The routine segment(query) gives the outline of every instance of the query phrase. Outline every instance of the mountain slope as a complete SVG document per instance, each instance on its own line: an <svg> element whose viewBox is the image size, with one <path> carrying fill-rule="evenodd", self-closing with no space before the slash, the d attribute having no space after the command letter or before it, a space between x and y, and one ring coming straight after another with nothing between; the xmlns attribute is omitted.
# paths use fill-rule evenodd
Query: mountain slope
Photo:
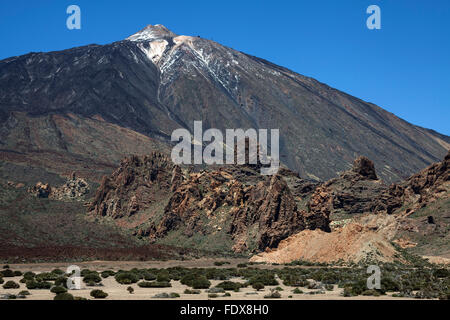
<svg viewBox="0 0 450 320"><path fill-rule="evenodd" d="M197 37L177 36L162 25L149 26L125 40L102 46L93 45L50 53L33 53L0 61L0 151L3 160L26 171L28 167L42 168L53 173L64 174L74 170L99 182L101 173L112 171L122 157L130 153L147 154L154 150L169 151L172 130L183 127L193 131L193 120L203 120L203 128L255 128L280 129L280 152L282 162L305 177L325 180L336 176L338 172L349 169L354 158L362 154L373 160L382 179L388 182L399 180L442 158L450 147L450 138L410 124L378 107L269 62L223 46L215 42Z"/></svg>

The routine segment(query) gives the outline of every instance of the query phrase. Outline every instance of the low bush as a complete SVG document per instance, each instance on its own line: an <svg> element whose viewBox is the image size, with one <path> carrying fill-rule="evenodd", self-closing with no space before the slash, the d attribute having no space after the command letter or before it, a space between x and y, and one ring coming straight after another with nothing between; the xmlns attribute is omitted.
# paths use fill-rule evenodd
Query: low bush
<svg viewBox="0 0 450 320"><path fill-rule="evenodd" d="M60 275L53 273L49 272L46 272L35 275L35 279L38 281L54 281L60 277Z"/></svg>
<svg viewBox="0 0 450 320"><path fill-rule="evenodd" d="M55 280L54 283L57 286L61 286L67 288L67 282L68 278L64 276L61 276Z"/></svg>
<svg viewBox="0 0 450 320"><path fill-rule="evenodd" d="M130 285L127 289L127 291L131 294L135 293L134 292L134 290Z"/></svg>
<svg viewBox="0 0 450 320"><path fill-rule="evenodd" d="M211 284L209 280L204 276L196 273L190 273L181 278L180 282L185 285L189 286L195 289L207 289L209 288Z"/></svg>
<svg viewBox="0 0 450 320"><path fill-rule="evenodd" d="M64 293L60 293L56 295L55 294L54 300L74 300L74 296L71 294L66 292Z"/></svg>
<svg viewBox="0 0 450 320"><path fill-rule="evenodd" d="M205 276L201 276L197 278L192 282L192 287L195 289L207 289L211 286L211 282L204 277Z"/></svg>
<svg viewBox="0 0 450 320"><path fill-rule="evenodd" d="M56 286L52 287L50 291L53 293L58 294L64 293L67 292L67 289L63 287L59 286Z"/></svg>
<svg viewBox="0 0 450 320"><path fill-rule="evenodd" d="M263 283L259 282L256 282L252 284L252 288L258 291L262 290L265 287Z"/></svg>
<svg viewBox="0 0 450 320"><path fill-rule="evenodd" d="M199 290L195 290L195 289L193 290L189 289L185 289L184 294L199 294L202 292Z"/></svg>
<svg viewBox="0 0 450 320"><path fill-rule="evenodd" d="M97 290L93 290L90 292L90 296L91 296L96 299L103 299L107 297L108 295L107 293L101 290L95 289Z"/></svg>
<svg viewBox="0 0 450 320"><path fill-rule="evenodd" d="M102 278L108 278L110 276L114 276L116 273L114 271L110 270L106 270L102 272L101 275Z"/></svg>
<svg viewBox="0 0 450 320"><path fill-rule="evenodd" d="M7 281L3 286L4 289L15 289L20 288L20 285L17 283L13 281Z"/></svg>
<svg viewBox="0 0 450 320"><path fill-rule="evenodd" d="M144 288L162 288L171 287L171 283L169 282L165 282L153 281L151 282L147 281L142 281L138 283L138 286Z"/></svg>
<svg viewBox="0 0 450 320"><path fill-rule="evenodd" d="M382 294L379 291L375 290L371 289L373 290L366 290L362 292L362 295L365 296L379 296Z"/></svg>
<svg viewBox="0 0 450 320"><path fill-rule="evenodd" d="M45 281L41 281L31 280L26 282L26 288L29 289L50 289L52 285L52 283Z"/></svg>
<svg viewBox="0 0 450 320"><path fill-rule="evenodd" d="M170 278L169 273L165 270L163 270L158 273L156 278L157 282L170 282ZM153 275L149 274L148 277L150 277Z"/></svg>
<svg viewBox="0 0 450 320"><path fill-rule="evenodd" d="M0 277L6 278L10 277L14 277L14 271L13 271L10 269L6 269L1 271L0 272Z"/></svg>
<svg viewBox="0 0 450 320"><path fill-rule="evenodd" d="M83 282L88 283L94 283L94 286L96 283L100 283L102 280L102 278L96 273L90 273L86 275L85 275L83 279Z"/></svg>
<svg viewBox="0 0 450 320"><path fill-rule="evenodd" d="M134 273L130 272L120 272L115 275L115 279L118 283L123 284L130 284L135 283L139 281L139 277Z"/></svg>
<svg viewBox="0 0 450 320"><path fill-rule="evenodd" d="M222 288L227 291L234 291L238 290L242 287L241 283L229 281L226 281L219 283L216 287Z"/></svg>

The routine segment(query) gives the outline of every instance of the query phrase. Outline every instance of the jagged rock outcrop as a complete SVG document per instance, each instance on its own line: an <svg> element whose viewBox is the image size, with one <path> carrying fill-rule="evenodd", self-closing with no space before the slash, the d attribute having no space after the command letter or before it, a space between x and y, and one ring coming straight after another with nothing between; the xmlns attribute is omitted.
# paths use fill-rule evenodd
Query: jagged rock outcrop
<svg viewBox="0 0 450 320"><path fill-rule="evenodd" d="M424 169L403 182L398 184L393 184L374 200L374 211L379 212L383 211L391 213L398 209L403 207L403 213L410 214L419 208L423 208L433 201L449 196L450 188L450 170L449 166L450 160L450 150L443 161L435 163Z"/></svg>
<svg viewBox="0 0 450 320"><path fill-rule="evenodd" d="M39 182L34 186L28 189L28 192L39 198L49 198L55 200L60 200L64 201L66 200L83 201L90 190L89 184L86 180L81 178L77 178L74 171L64 184L58 187L51 187L49 183L45 183Z"/></svg>
<svg viewBox="0 0 450 320"><path fill-rule="evenodd" d="M288 169L281 170L280 174L271 177L260 175L257 166L248 165L236 166L231 165L208 170L195 171L174 165L163 154L153 154L147 157L131 157L123 160L120 167L109 177L105 177L88 209L89 214L113 217L119 225L132 229L135 236L147 237L154 242L159 242L176 237L181 241L186 241L200 235L205 239L221 235L225 242L229 242L228 249L238 252L246 252L276 247L280 241L305 228L329 230L329 220L326 212L307 211L299 209L297 199L312 193L314 184L302 179ZM290 191L289 185L295 186L295 195Z"/></svg>
<svg viewBox="0 0 450 320"><path fill-rule="evenodd" d="M374 207L373 200L382 194L386 188L382 181L377 178L374 165L372 161L365 157L359 157L354 162L353 167L349 170L341 173L339 177L330 180L316 188L307 205L312 212L328 214L343 213L351 214L368 212L372 212Z"/></svg>
<svg viewBox="0 0 450 320"><path fill-rule="evenodd" d="M305 216L297 209L297 205L286 183L280 175L274 175L269 179L254 186L246 189L240 188L237 193L241 202L239 206L234 207L231 213L233 217L229 231L235 241L234 250L239 252L247 249L249 245L248 233L253 229L257 230L256 238L258 250L263 250L268 247L271 248L277 246L280 241L290 235L306 228Z"/></svg>
<svg viewBox="0 0 450 320"><path fill-rule="evenodd" d="M51 192L51 186L47 183L48 184L41 183L43 182L39 182L34 186L30 187L28 190L28 192L35 196L39 198L48 198Z"/></svg>
<svg viewBox="0 0 450 320"><path fill-rule="evenodd" d="M449 153L445 159L428 167L401 183L372 189L380 193L370 201L364 202L364 207L370 210L365 214L357 215L350 219L332 221L333 230L329 233L318 231L304 230L280 242L278 247L256 255L250 259L256 262L285 263L297 260L305 260L315 262L335 262L340 260L344 262L377 261L391 262L402 257L392 243L420 254L448 254L449 233L448 233L450 213L448 202L450 191ZM330 214L336 213L336 199L342 196L343 189L356 191L362 186L370 186L369 179L373 185L378 183L373 165L365 158L358 158L352 170L345 172L338 178L317 187L307 204L311 212ZM349 199L362 201L360 192L347 195ZM411 216L417 209L419 214ZM356 208L350 205L349 209Z"/></svg>
<svg viewBox="0 0 450 320"><path fill-rule="evenodd" d="M106 216L114 218L128 217L139 211L144 210L150 206L152 202L159 200L170 192L172 186L171 182L177 182L177 178L176 169L171 160L165 155L161 153L152 153L151 155L141 157L133 156L123 159L118 169L109 177L104 176L93 200L88 207L88 211L93 215Z"/></svg>
<svg viewBox="0 0 450 320"><path fill-rule="evenodd" d="M81 178L77 178L75 172L73 172L68 180L62 185L56 188L52 189L50 197L53 199L62 200L80 200L78 201L84 200L84 197L90 192L90 188L88 183L85 179Z"/></svg>
<svg viewBox="0 0 450 320"><path fill-rule="evenodd" d="M435 182L448 181L447 164L442 163L431 166L428 170L410 178L405 184L387 187L377 177L373 163L363 156L355 160L353 168L341 174L338 178L319 184L302 179L289 169L283 168L275 176L263 176L251 166L224 166L198 171L194 168L183 168L175 165L163 154L156 153L145 157L131 157L123 160L120 167L109 178L105 177L89 209L90 214L113 217L120 226L130 229L134 235L147 238L152 242L194 246L212 248L218 243L224 248L238 252L256 252L277 247L281 241L303 230L319 230L330 233L330 215L341 213L354 214L392 212L405 201L405 189L423 193L439 190ZM365 232L363 227L359 232Z"/></svg>
<svg viewBox="0 0 450 320"><path fill-rule="evenodd" d="M354 161L352 171L356 173L361 177L366 178L364 179L378 180L378 178L376 174L374 163L369 159L367 157L361 156Z"/></svg>

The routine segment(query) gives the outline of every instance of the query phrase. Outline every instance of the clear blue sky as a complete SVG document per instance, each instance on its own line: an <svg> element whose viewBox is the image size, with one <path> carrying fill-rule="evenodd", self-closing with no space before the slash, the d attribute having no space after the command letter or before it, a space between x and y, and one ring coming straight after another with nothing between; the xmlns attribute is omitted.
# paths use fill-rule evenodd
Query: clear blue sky
<svg viewBox="0 0 450 320"><path fill-rule="evenodd" d="M211 39L238 50L261 57L305 75L313 77L333 87L380 106L412 123L450 135L450 1L446 0L315 0L267 1L263 0L191 1L154 1L134 0L120 1L88 0L41 0L37 1L21 0L5 1L0 2L0 59L31 52L59 50L93 43L104 44L123 39L149 24L162 24L178 34L197 35ZM66 28L66 9L71 3L82 7L82 30L70 31ZM371 3L381 7L382 30L368 30L366 26L366 9Z"/></svg>

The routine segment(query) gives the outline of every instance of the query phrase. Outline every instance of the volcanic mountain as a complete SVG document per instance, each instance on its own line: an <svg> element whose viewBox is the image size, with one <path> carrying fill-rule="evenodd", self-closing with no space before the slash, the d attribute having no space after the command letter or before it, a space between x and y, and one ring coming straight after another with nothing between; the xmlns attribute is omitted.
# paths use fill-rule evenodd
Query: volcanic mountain
<svg viewBox="0 0 450 320"><path fill-rule="evenodd" d="M126 39L106 45L90 45L57 52L33 53L0 61L0 172L2 178L23 182L36 183L44 173L49 176L69 175L74 170L81 177L100 182L102 175L113 171L123 157L131 154L144 155L156 151L167 153L171 148L170 137L174 129L185 128L192 132L194 120L203 120L203 129L216 128L223 130L230 128L280 129L280 153L283 164L311 180L324 180L336 177L338 173L350 169L354 158L362 154L373 160L380 178L387 182L400 180L443 158L450 147L450 137L412 125L375 105L351 96L312 79L253 56L240 52L203 38L177 35L161 25L151 25Z"/></svg>

